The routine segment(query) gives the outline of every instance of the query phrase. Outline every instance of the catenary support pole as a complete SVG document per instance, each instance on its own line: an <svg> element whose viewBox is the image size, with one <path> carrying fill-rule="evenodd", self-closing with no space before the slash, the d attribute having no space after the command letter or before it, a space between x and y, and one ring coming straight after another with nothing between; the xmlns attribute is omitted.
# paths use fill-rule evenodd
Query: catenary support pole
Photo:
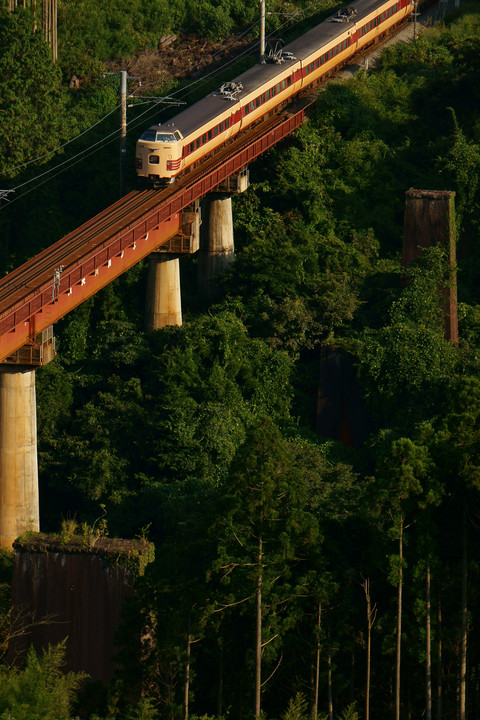
<svg viewBox="0 0 480 720"><path fill-rule="evenodd" d="M126 148L127 126L127 108L126 104L127 92L127 82L128 72L123 70L124 71L120 71L120 89L121 111L120 149L120 198L125 194L126 162Z"/></svg>
<svg viewBox="0 0 480 720"><path fill-rule="evenodd" d="M260 10L260 63L265 64L265 17L266 13L265 6L265 0L260 0L261 7Z"/></svg>

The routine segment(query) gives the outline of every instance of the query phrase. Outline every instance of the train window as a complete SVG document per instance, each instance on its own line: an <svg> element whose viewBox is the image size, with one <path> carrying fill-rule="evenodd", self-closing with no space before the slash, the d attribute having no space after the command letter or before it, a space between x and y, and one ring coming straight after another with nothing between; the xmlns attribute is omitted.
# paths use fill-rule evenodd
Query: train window
<svg viewBox="0 0 480 720"><path fill-rule="evenodd" d="M381 21L384 21L386 16L386 14L384 11L381 16Z"/></svg>
<svg viewBox="0 0 480 720"><path fill-rule="evenodd" d="M228 129L230 126L230 118L227 118L225 121L225 129Z"/></svg>
<svg viewBox="0 0 480 720"><path fill-rule="evenodd" d="M160 159L159 156L154 155L150 155L148 159L149 164L159 164Z"/></svg>
<svg viewBox="0 0 480 720"><path fill-rule="evenodd" d="M281 91L281 83L279 83L276 85L276 89L277 93Z"/></svg>
<svg viewBox="0 0 480 720"><path fill-rule="evenodd" d="M315 61L315 68L318 68L320 64L320 61L318 57Z"/></svg>
<svg viewBox="0 0 480 720"><path fill-rule="evenodd" d="M244 114L247 115L249 114L250 110L249 105L246 105L244 108Z"/></svg>
<svg viewBox="0 0 480 720"><path fill-rule="evenodd" d="M202 144L205 144L207 141L207 136L208 135L204 134L202 136Z"/></svg>
<svg viewBox="0 0 480 720"><path fill-rule="evenodd" d="M201 145L201 139L199 138L197 138L195 142L196 148L199 148Z"/></svg>
<svg viewBox="0 0 480 720"><path fill-rule="evenodd" d="M292 82L292 78L290 75L287 79L287 86L290 86Z"/></svg>
<svg viewBox="0 0 480 720"><path fill-rule="evenodd" d="M211 140L213 136L213 130L209 130L208 133L208 140Z"/></svg>
<svg viewBox="0 0 480 720"><path fill-rule="evenodd" d="M155 142L156 136L156 132L154 131L147 130L141 135L140 140L148 141L149 142Z"/></svg>
<svg viewBox="0 0 480 720"><path fill-rule="evenodd" d="M334 51L332 48L329 52L329 55L330 59L333 57Z"/></svg>
<svg viewBox="0 0 480 720"><path fill-rule="evenodd" d="M270 93L271 91L271 97L274 97L276 93L276 88L274 87L276 86L272 87Z"/></svg>
<svg viewBox="0 0 480 720"><path fill-rule="evenodd" d="M285 79L284 79L281 84L282 84L282 89L285 89L287 84Z"/></svg>
<svg viewBox="0 0 480 720"><path fill-rule="evenodd" d="M219 126L220 133L221 132L223 132L224 128L224 124L222 121Z"/></svg>
<svg viewBox="0 0 480 720"><path fill-rule="evenodd" d="M258 108L259 107L261 103L261 99L259 95L258 99L257 97L255 101L255 106Z"/></svg>
<svg viewBox="0 0 480 720"><path fill-rule="evenodd" d="M215 126L213 130L213 134L215 138L218 134L219 128L219 126Z"/></svg>
<svg viewBox="0 0 480 720"><path fill-rule="evenodd" d="M251 101L250 104L250 110L254 110L255 106L255 101Z"/></svg>
<svg viewBox="0 0 480 720"><path fill-rule="evenodd" d="M156 136L156 141L159 142L176 142L178 139L175 134L171 133L157 133Z"/></svg>
<svg viewBox="0 0 480 720"><path fill-rule="evenodd" d="M191 142L189 146L189 151L192 152L194 151L195 147L195 142Z"/></svg>
<svg viewBox="0 0 480 720"><path fill-rule="evenodd" d="M264 103L265 103L266 99L266 93L263 93L261 97L261 102Z"/></svg>

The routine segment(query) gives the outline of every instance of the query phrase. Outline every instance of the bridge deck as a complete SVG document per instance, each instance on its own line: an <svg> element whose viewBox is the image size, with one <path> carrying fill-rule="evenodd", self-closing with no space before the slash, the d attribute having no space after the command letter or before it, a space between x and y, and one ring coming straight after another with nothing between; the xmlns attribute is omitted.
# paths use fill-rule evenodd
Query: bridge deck
<svg viewBox="0 0 480 720"><path fill-rule="evenodd" d="M306 107L313 101L311 97L294 104L280 114L272 117L240 136L183 178L174 186L159 191L153 189L133 191L0 280L0 362L28 342L32 342L37 335L167 241L180 231L182 210L215 188L225 179L236 172L291 133L302 124Z"/></svg>

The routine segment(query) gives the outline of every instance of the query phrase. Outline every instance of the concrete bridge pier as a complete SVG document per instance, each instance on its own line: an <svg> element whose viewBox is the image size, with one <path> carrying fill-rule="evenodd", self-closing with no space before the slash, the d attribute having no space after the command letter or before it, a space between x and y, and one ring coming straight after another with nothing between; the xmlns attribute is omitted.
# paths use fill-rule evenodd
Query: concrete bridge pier
<svg viewBox="0 0 480 720"><path fill-rule="evenodd" d="M217 291L216 278L223 273L235 259L232 208L232 199L231 195L212 193L205 199L203 212L204 218L201 236L201 245L199 256L197 281L199 290L202 295L213 298Z"/></svg>
<svg viewBox="0 0 480 720"><path fill-rule="evenodd" d="M232 207L232 196L246 190L249 185L249 179L248 166L237 174L229 177L218 186L215 191L205 197L203 211L203 218L197 280L199 292L206 297L214 297L218 290L217 279L235 259Z"/></svg>
<svg viewBox="0 0 480 720"><path fill-rule="evenodd" d="M182 325L182 315L179 256L197 252L200 244L200 232L201 218L199 202L195 202L183 210L180 231L149 256L149 262L146 297L145 322L145 332L151 332L169 325Z"/></svg>
<svg viewBox="0 0 480 720"><path fill-rule="evenodd" d="M12 542L20 535L28 530L39 531L39 500L38 479L35 368L45 365L55 358L56 353L53 327L50 326L30 341L0 363L0 546L12 549Z"/></svg>
<svg viewBox="0 0 480 720"><path fill-rule="evenodd" d="M0 369L0 545L10 549L14 540L26 530L39 531L39 503L38 480L35 369L2 365Z"/></svg>
<svg viewBox="0 0 480 720"><path fill-rule="evenodd" d="M149 255L149 261L146 303L145 326L145 332L151 332L169 325L182 325L182 315L180 285L179 257L173 254L156 252Z"/></svg>

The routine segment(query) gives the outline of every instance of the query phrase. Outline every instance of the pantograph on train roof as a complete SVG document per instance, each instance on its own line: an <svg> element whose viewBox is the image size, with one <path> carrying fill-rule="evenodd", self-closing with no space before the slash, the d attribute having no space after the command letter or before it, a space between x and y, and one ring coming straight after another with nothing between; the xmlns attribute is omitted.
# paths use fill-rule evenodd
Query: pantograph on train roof
<svg viewBox="0 0 480 720"><path fill-rule="evenodd" d="M339 9L337 13L332 17L332 22L341 22L339 23L348 22L354 20L358 13L357 9L352 6L350 6L343 8Z"/></svg>

